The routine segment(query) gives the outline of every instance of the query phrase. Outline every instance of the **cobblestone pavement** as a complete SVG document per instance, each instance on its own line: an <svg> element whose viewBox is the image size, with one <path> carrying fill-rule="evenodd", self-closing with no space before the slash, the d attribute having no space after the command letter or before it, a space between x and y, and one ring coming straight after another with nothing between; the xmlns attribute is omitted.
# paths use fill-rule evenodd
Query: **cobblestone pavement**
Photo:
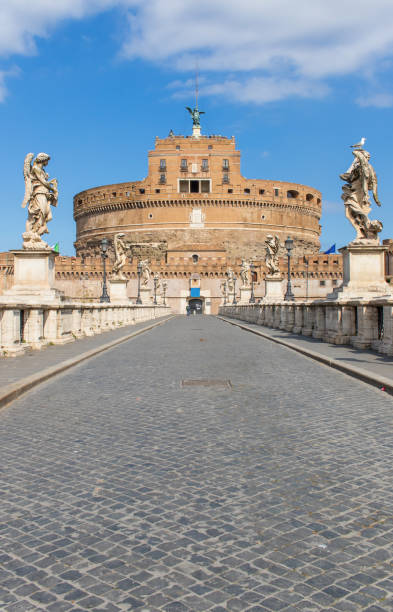
<svg viewBox="0 0 393 612"><path fill-rule="evenodd" d="M89 337L83 337L64 345L47 346L40 351L34 350L29 350L23 355L15 357L0 357L0 388L6 385L20 380L38 372L48 367L53 366L67 360L77 356L84 352L97 348L110 342L118 340L126 336L160 321L162 321L167 317L162 317L141 322L134 325L129 325Z"/></svg>
<svg viewBox="0 0 393 612"><path fill-rule="evenodd" d="M393 486L392 397L261 338L212 317L178 317L75 368L40 387L1 412L2 438L0 459L4 478L2 486L1 593L6 612L104 610L111 612L136 609L144 612L306 610L393 610ZM181 386L182 379L231 380L232 386Z"/></svg>

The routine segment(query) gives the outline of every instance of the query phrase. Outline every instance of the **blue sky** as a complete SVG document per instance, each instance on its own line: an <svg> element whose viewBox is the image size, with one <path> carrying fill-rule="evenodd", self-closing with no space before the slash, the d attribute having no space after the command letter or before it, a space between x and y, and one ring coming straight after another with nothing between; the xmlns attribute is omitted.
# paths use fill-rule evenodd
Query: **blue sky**
<svg viewBox="0 0 393 612"><path fill-rule="evenodd" d="M354 231L344 215L339 174L347 169L352 159L349 145L365 136L378 177L382 208L373 207L370 217L383 220L382 238L393 238L393 209L390 196L393 190L391 158L393 91L393 3L389 0L364 1L305 0L200 0L196 3L173 0L52 0L13 0L0 3L0 126L1 208L5 220L0 229L0 251L19 247L27 213L20 207L24 192L22 169L25 153L45 151L53 157L48 167L50 176L59 178L60 200L50 227L49 244L59 241L62 253L72 255L75 229L72 213L72 195L91 186L144 178L147 170L147 151L153 147L155 136L166 136L171 128L177 133L191 133L190 117L183 107L193 104L193 82L196 62L200 70L200 108L204 111L202 132L235 136L242 155L242 173L248 178L264 178L305 183L323 191L322 249L336 241L338 248L354 238Z"/></svg>

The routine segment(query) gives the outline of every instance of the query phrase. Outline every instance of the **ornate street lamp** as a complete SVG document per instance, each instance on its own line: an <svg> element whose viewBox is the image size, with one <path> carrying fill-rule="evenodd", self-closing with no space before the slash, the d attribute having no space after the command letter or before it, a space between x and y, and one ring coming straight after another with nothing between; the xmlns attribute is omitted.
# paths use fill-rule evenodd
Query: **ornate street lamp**
<svg viewBox="0 0 393 612"><path fill-rule="evenodd" d="M142 265L141 261L138 261L137 267L138 287L138 292L136 302L136 304L142 304L142 302L140 294L140 283L142 271Z"/></svg>
<svg viewBox="0 0 393 612"><path fill-rule="evenodd" d="M291 301L295 299L295 297L292 291L291 284L291 269L290 265L291 257L291 251L293 248L293 241L288 235L288 237L285 241L285 247L287 251L288 263L288 270L287 275L288 273L287 285L286 294L285 292L284 300L289 301Z"/></svg>
<svg viewBox="0 0 393 612"><path fill-rule="evenodd" d="M167 281L164 280L162 283L163 297L163 305L166 306L166 297Z"/></svg>
<svg viewBox="0 0 393 612"><path fill-rule="evenodd" d="M107 291L106 274L106 260L108 257L107 251L108 247L108 240L104 237L101 242L101 255L103 262L103 283L102 294L100 298L100 303L110 303L110 298Z"/></svg>
<svg viewBox="0 0 393 612"><path fill-rule="evenodd" d="M234 290L233 299L232 304L235 305L237 304L236 295L236 287L237 277L235 276L233 276Z"/></svg>
<svg viewBox="0 0 393 612"><path fill-rule="evenodd" d="M303 260L306 266L306 300L308 299L308 295L309 291L308 292L309 278L308 268L309 266L309 258L305 256L304 255Z"/></svg>
<svg viewBox="0 0 393 612"><path fill-rule="evenodd" d="M153 278L154 286L154 300L153 302L156 306L157 304L157 290L159 279L159 275L156 273Z"/></svg>
<svg viewBox="0 0 393 612"><path fill-rule="evenodd" d="M254 277L255 267L253 262L250 263L251 281L251 293L249 301L249 303L255 303L254 286Z"/></svg>

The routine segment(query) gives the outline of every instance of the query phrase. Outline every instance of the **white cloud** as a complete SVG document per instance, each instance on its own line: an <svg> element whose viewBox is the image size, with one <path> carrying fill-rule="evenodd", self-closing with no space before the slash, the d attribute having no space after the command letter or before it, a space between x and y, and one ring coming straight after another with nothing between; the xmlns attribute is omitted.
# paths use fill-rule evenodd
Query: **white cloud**
<svg viewBox="0 0 393 612"><path fill-rule="evenodd" d="M36 52L36 38L49 36L60 23L67 19L80 19L115 7L128 10L129 33L121 46L121 56L131 59L141 59L160 64L178 72L194 70L197 59L201 72L209 75L204 86L206 95L230 95L240 101L262 103L294 96L303 97L321 97L329 91L328 78L355 74L366 79L376 73L393 54L393 2L389 0L288 0L171 0L44 0L0 0L0 57ZM386 106L391 100L390 94L381 92L377 95L360 98L358 103L364 105ZM180 94L184 85L179 83Z"/></svg>
<svg viewBox="0 0 393 612"><path fill-rule="evenodd" d="M368 107L387 108L393 106L393 95L388 93L372 93L358 97L356 101L359 105L363 107Z"/></svg>
<svg viewBox="0 0 393 612"><path fill-rule="evenodd" d="M35 38L48 36L56 25L66 19L80 19L89 15L117 5L119 2L112 0L0 0L0 56L8 56L12 54L29 54L34 53L36 49Z"/></svg>

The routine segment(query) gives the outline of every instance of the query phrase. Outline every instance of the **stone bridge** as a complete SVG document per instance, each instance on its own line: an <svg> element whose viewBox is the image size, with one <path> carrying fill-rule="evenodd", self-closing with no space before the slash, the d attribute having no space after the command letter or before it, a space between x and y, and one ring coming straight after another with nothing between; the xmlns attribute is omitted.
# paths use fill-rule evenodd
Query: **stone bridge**
<svg viewBox="0 0 393 612"><path fill-rule="evenodd" d="M1 591L2 609L8 612L43 610L50 612L92 610L112 612L138 610L146 612L306 610L378 611L393 609L392 396L267 339L217 318L200 315L139 322L130 330L122 329L55 347L0 362L0 382L15 385L56 367L58 373L2 409L1 464L3 468L2 492Z"/></svg>

